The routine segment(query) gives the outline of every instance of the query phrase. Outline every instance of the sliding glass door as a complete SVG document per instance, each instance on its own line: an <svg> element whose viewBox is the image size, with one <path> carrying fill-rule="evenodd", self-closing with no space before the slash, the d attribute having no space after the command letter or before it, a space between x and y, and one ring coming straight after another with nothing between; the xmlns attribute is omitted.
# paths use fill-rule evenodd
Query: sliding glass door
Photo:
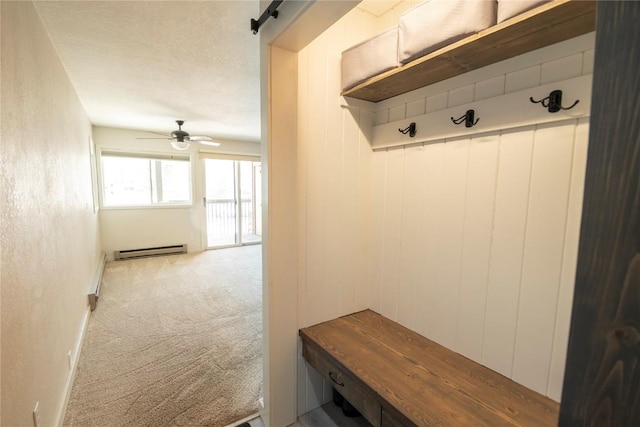
<svg viewBox="0 0 640 427"><path fill-rule="evenodd" d="M240 195L240 214L241 243L256 243L261 241L261 211L260 207L261 205L260 192L261 184L260 180L261 174L261 164L257 162L243 161L237 161L236 164L239 169Z"/></svg>
<svg viewBox="0 0 640 427"><path fill-rule="evenodd" d="M242 160L205 158L205 192L204 205L206 213L206 247L211 248L216 248L241 245L261 242L261 199L260 195L261 181L261 163L250 160Z"/></svg>

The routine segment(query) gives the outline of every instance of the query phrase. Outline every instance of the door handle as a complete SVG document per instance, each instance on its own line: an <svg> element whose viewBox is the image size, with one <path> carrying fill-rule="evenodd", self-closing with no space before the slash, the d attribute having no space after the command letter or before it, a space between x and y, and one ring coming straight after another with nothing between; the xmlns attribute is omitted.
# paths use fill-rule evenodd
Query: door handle
<svg viewBox="0 0 640 427"><path fill-rule="evenodd" d="M206 207L206 197L203 197L203 207L207 208Z"/></svg>

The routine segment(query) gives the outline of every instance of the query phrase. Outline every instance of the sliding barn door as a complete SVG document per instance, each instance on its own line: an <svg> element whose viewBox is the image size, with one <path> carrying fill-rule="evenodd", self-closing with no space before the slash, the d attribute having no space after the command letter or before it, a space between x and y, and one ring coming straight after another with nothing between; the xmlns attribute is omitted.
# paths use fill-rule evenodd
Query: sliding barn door
<svg viewBox="0 0 640 427"><path fill-rule="evenodd" d="M640 1L604 1L598 3L593 94L584 202L573 311L559 426L640 426L640 142Z"/></svg>

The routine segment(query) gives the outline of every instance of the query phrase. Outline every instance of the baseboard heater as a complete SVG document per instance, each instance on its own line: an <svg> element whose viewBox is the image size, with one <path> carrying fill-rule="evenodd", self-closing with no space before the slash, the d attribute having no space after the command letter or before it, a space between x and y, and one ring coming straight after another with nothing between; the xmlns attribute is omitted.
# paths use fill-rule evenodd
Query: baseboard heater
<svg viewBox="0 0 640 427"><path fill-rule="evenodd" d="M114 260L121 260L133 258L148 257L175 254L183 254L187 253L187 243L182 245L177 245L138 249L114 251Z"/></svg>
<svg viewBox="0 0 640 427"><path fill-rule="evenodd" d="M101 256L92 284L89 291L88 298L91 311L95 310L99 296L100 287L105 265L106 261L106 255L103 253Z"/></svg>

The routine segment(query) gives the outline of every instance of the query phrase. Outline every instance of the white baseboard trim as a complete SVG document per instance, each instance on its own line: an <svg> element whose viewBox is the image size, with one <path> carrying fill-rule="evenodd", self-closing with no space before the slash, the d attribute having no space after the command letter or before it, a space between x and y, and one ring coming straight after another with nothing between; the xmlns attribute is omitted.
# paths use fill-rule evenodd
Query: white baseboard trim
<svg viewBox="0 0 640 427"><path fill-rule="evenodd" d="M106 254L102 253L99 260L98 265L93 281L89 290L88 299L90 307L92 311L96 309L97 304L99 296L100 288L105 266L106 262Z"/></svg>
<svg viewBox="0 0 640 427"><path fill-rule="evenodd" d="M74 380L75 380L80 353L85 336L91 310L89 305L87 305L75 347L72 354L75 355L72 366L70 370L65 384L63 398L56 417L55 427L61 427L63 424Z"/></svg>
<svg viewBox="0 0 640 427"><path fill-rule="evenodd" d="M254 419L258 417L259 415L259 413L255 413L242 419L235 422L224 427L235 427L240 425L244 423Z"/></svg>
<svg viewBox="0 0 640 427"><path fill-rule="evenodd" d="M258 401L259 409L259 410L258 414L262 421L265 426L269 426L268 419L268 412L265 410L264 397L260 397Z"/></svg>

